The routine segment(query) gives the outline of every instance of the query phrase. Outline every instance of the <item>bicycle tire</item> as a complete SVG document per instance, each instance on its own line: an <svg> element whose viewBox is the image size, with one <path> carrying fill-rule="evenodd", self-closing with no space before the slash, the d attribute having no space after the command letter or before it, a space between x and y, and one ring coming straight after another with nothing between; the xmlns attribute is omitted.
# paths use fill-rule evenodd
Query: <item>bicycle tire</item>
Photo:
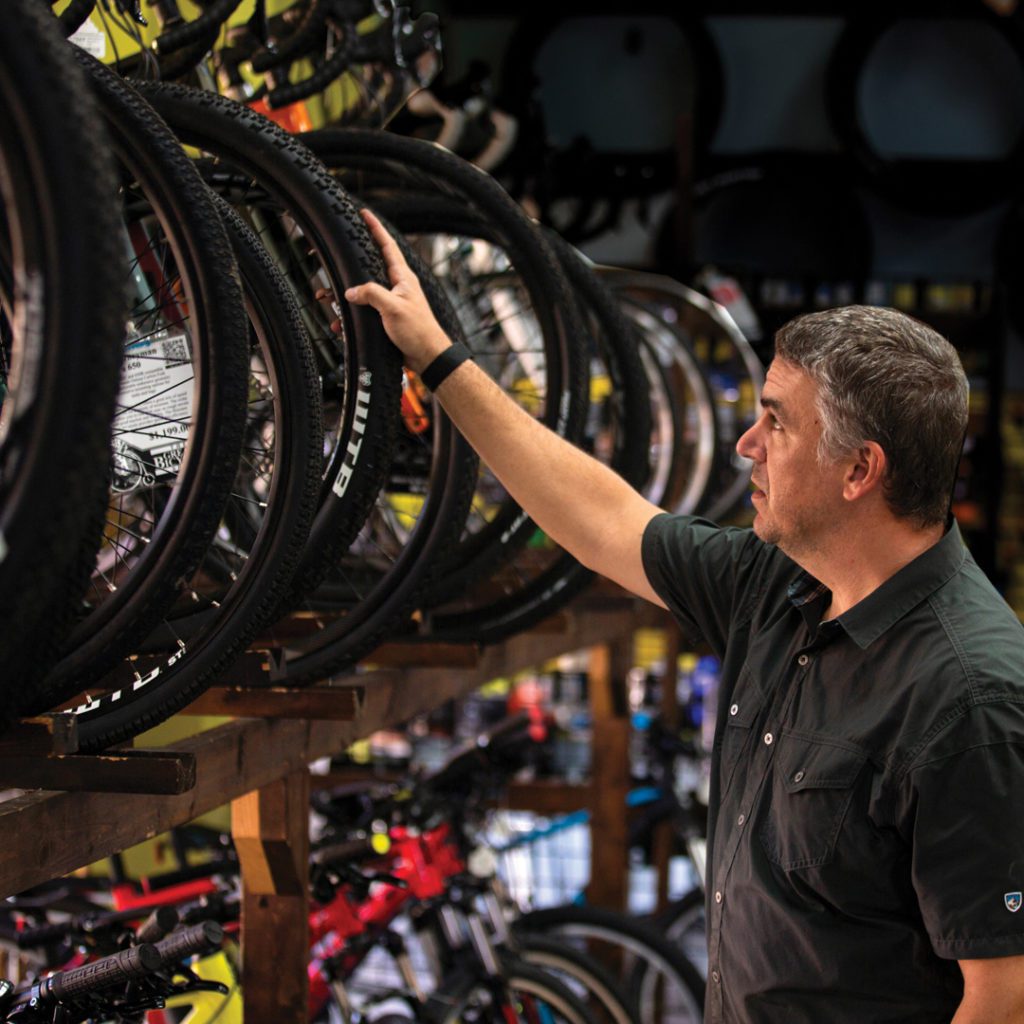
<svg viewBox="0 0 1024 1024"><path fill-rule="evenodd" d="M675 413L673 424L681 429L674 436L672 458L675 472L670 476L671 484L662 497L661 506L677 514L700 514L714 498L714 485L718 477L722 446L719 441L719 423L711 385L700 363L685 337L673 326L649 311L644 305L624 296L620 298L625 312L641 331L644 347L666 376Z"/></svg>
<svg viewBox="0 0 1024 1024"><path fill-rule="evenodd" d="M648 477L651 415L646 376L640 359L637 339L614 297L575 250L553 235L548 239L587 315L593 347L591 357L602 365L611 383L611 403L612 449L608 458L609 466L634 487L642 487ZM584 590L595 576L569 553L559 551L549 565L542 567L532 579L505 595L475 607L433 610L429 620L430 639L456 641L469 638L478 643L493 643L538 624Z"/></svg>
<svg viewBox="0 0 1024 1024"><path fill-rule="evenodd" d="M346 551L359 532L388 473L398 430L402 364L398 350L388 340L374 310L342 301L345 288L370 280L387 285L382 259L352 201L315 155L267 118L228 98L175 84L137 83L139 89L183 142L208 154L221 166L233 168L253 180L269 200L286 210L298 225L328 277L342 331L337 353L343 360L338 381L340 391L339 440L324 471L320 503L292 589L295 597L316 587L330 563Z"/></svg>
<svg viewBox="0 0 1024 1024"><path fill-rule="evenodd" d="M672 900L666 908L652 917L652 923L671 941L677 944L706 980L708 969L708 957L706 927L705 892L699 888L693 888L680 897Z"/></svg>
<svg viewBox="0 0 1024 1024"><path fill-rule="evenodd" d="M345 671L395 633L404 632L409 618L435 586L438 576L458 543L471 507L478 459L467 442L459 434L436 401L429 416L432 427L426 479L418 478L418 463L428 454L419 434L408 428L400 437L401 444L411 448L410 459L396 458L392 475L399 495L408 487L416 494L422 486L422 505L399 553L385 570L367 572L365 585L353 585L341 601L347 612L343 617L323 622L321 629L308 639L283 642L274 676L296 686ZM397 231L395 238L419 278L435 316L448 335L457 341L462 336L458 320L442 289ZM309 598L318 607L338 603L324 600L324 586ZM387 505L391 481L386 483L377 502ZM358 569L357 565L341 573L351 582ZM384 545L376 545L380 558ZM387 523L387 507L381 517Z"/></svg>
<svg viewBox="0 0 1024 1024"><path fill-rule="evenodd" d="M610 279L620 296L639 303L663 320L670 322L699 359L714 396L716 410L718 457L711 496L699 513L717 521L736 513L748 491L750 472L749 460L741 459L734 450L738 439L756 420L760 413L760 394L764 379L764 368L755 350L726 310L708 297L667 276L637 271L608 271Z"/></svg>
<svg viewBox="0 0 1024 1024"><path fill-rule="evenodd" d="M185 344L192 367L191 412L187 433L181 440L177 466L172 469L173 486L152 485L166 503L139 555L108 587L108 599L85 608L63 646L61 659L41 685L30 709L43 712L72 698L111 669L150 633L181 593L217 529L238 466L244 425L248 342L241 284L230 243L204 184L172 134L137 94L114 73L82 51L76 51L77 60L86 68L126 183L125 196L134 195L167 240L159 272L163 275L169 263L176 270L188 313ZM110 542L117 562L121 535L120 510L108 516L116 535ZM119 416L139 415L135 393L124 405L119 394ZM138 272L133 264L128 277Z"/></svg>
<svg viewBox="0 0 1024 1024"><path fill-rule="evenodd" d="M50 665L73 619L93 563L102 528L111 423L118 383L119 350L113 343L123 314L116 279L116 178L93 97L51 13L31 0L18 0L4 7L4 30L0 44L0 252L3 325L0 349L0 656L6 686L0 690L0 726L31 703L36 683Z"/></svg>
<svg viewBox="0 0 1024 1024"><path fill-rule="evenodd" d="M548 352L546 405L543 422L571 441L578 440L585 424L587 377L578 314L560 263L532 221L493 178L454 154L424 141L378 131L331 128L298 136L337 174L350 169L343 179L355 193L368 199L379 194L382 182L390 190L400 187L452 199L476 211L507 252L531 299ZM532 524L515 502L509 502L490 520L482 546L495 538L512 549L522 544L534 530Z"/></svg>
<svg viewBox="0 0 1024 1024"><path fill-rule="evenodd" d="M258 377L264 371L253 366L248 374L254 421L248 424L246 453L215 539L189 585L202 591L203 611L168 617L146 640L145 647L171 650L171 657L136 658L134 672L159 669L158 685L135 692L127 666L121 668L120 679L107 678L107 686L117 685L123 696L100 695L76 709L80 748L97 749L118 742L155 725L190 702L228 669L235 658L278 613L304 549L319 497L323 431L319 383L313 353L292 293L268 253L231 207L214 196L216 210L224 220L239 265L252 332L252 346L267 377L264 385ZM250 451L257 457L271 457L259 445L263 426L261 409L269 394L273 406L273 470L249 467ZM245 513L251 503L245 477L263 472L260 513ZM232 549L248 540L244 553L220 550L230 543ZM201 600L193 588L193 601Z"/></svg>
<svg viewBox="0 0 1024 1024"><path fill-rule="evenodd" d="M583 952L540 934L518 935L515 944L515 955L523 961L552 974L570 988L585 1004L596 1024L638 1024L637 1016L630 1004L629 997L618 982L612 978L600 963Z"/></svg>
<svg viewBox="0 0 1024 1024"><path fill-rule="evenodd" d="M656 1024L663 1016L649 998L654 995L648 983L655 978L656 970L669 987L672 1004L671 1021L696 1023L703 1019L705 983L699 972L684 955L647 922L607 909L588 906L562 906L526 912L512 925L516 930L537 931L585 940L600 941L638 959L631 962L626 958L624 980L642 1024Z"/></svg>
<svg viewBox="0 0 1024 1024"><path fill-rule="evenodd" d="M549 1024L594 1024L585 1007L572 991L546 972L526 963L504 958L499 976L491 980L468 976L463 972L442 981L437 990L431 994L423 1008L425 1018L435 1024L459 1024L467 1018L481 1024L514 1024L522 1019L515 1005L526 997L541 1000L544 1009L539 1018ZM494 988L505 992L500 1005L494 1003ZM537 1017L531 1014L526 1021L536 1021Z"/></svg>

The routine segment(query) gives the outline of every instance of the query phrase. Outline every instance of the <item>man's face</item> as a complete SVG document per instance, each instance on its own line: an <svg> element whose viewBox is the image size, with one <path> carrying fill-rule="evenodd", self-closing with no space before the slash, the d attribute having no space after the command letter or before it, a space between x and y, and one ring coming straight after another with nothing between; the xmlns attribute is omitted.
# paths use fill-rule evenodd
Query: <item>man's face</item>
<svg viewBox="0 0 1024 1024"><path fill-rule="evenodd" d="M777 545L793 558L820 551L824 539L835 530L844 509L842 498L842 468L838 463L818 462L818 443L822 434L817 405L817 386L803 371L777 358L768 369L761 399L762 412L757 421L737 442L737 453L753 461L752 482L755 488L752 497L756 515L753 525L755 533L763 540Z"/></svg>

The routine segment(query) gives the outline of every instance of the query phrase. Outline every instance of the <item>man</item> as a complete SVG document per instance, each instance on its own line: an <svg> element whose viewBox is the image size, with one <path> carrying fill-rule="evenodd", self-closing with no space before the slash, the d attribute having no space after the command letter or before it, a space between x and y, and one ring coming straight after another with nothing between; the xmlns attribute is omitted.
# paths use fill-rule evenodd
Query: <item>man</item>
<svg viewBox="0 0 1024 1024"><path fill-rule="evenodd" d="M713 767L708 914L709 970L707 1021L734 1024L1024 1023L1024 802L1024 630L968 556L947 511L967 415L967 383L953 348L928 327L892 310L853 306L802 317L780 330L763 391L761 416L736 447L753 462L754 530L720 529L702 520L665 515L606 468L536 423L473 364L461 360L431 316L417 281L372 213L364 215L388 265L392 288L369 283L347 291L349 301L374 305L410 368L430 378L446 411L511 493L547 533L591 568L672 612L688 634L705 639L722 659L722 689Z"/></svg>

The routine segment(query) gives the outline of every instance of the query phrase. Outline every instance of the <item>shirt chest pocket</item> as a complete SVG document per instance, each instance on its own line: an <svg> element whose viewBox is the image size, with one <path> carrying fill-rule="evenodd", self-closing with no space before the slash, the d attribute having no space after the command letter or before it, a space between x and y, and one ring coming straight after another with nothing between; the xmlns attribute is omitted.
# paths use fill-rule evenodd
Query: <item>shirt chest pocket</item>
<svg viewBox="0 0 1024 1024"><path fill-rule="evenodd" d="M765 812L759 834L763 848L771 861L786 870L825 865L834 855L837 839L850 806L856 784L867 760L867 754L855 748L784 733L780 739L770 783L770 803Z"/></svg>

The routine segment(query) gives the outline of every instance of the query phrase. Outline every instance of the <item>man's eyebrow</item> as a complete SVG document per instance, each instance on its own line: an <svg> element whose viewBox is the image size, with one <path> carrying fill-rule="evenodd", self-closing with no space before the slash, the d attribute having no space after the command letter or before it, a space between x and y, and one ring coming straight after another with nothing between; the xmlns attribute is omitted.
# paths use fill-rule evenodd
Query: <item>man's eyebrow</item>
<svg viewBox="0 0 1024 1024"><path fill-rule="evenodd" d="M767 397L761 396L760 403L762 408L769 409L777 413L782 412L784 409L783 403L778 399L771 397Z"/></svg>

